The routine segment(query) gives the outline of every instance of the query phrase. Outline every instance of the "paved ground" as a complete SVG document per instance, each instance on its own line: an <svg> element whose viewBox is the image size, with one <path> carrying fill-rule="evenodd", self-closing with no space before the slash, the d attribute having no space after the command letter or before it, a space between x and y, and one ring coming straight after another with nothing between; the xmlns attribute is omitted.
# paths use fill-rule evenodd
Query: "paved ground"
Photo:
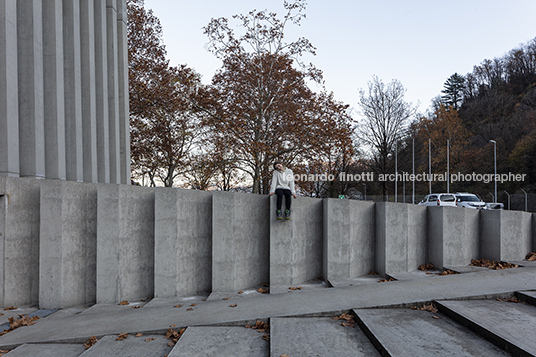
<svg viewBox="0 0 536 357"><path fill-rule="evenodd" d="M478 314L489 317L491 324L507 320L520 321L507 337L530 355L536 356L536 347L533 342L529 343L520 331L527 330L534 335L536 323L536 308L527 304L509 304L517 308L505 312L504 305L496 301L471 301L486 298L511 298L514 291L523 291L526 299L536 298L536 264L527 264L523 267L503 270L451 268L464 273L444 276L419 272L401 275L398 281L374 282L368 277L363 285L358 279L329 287L324 284L317 284L317 288L294 290L278 288L270 293L221 293L204 296L165 299L159 298L146 302L132 302L126 306L101 304L86 308L79 307L59 310L37 320L35 324L18 328L0 337L0 349L8 350L21 346L6 356L34 356L21 349L44 349L35 356L46 356L53 343L63 343L62 348L72 347L68 355L78 356L82 344L92 336L101 338L99 342L85 352L82 356L130 356L130 349L136 351L150 343L158 346L156 356L175 356L190 355L209 356L220 355L225 347L234 348L230 355L275 356L296 356L308 346L322 356L330 354L319 347L327 345L318 341L336 340L341 347L354 355L359 351L367 351L373 343L377 351L393 351L398 330L409 334L409 325L417 328L411 333L418 348L423 332L431 335L437 344L428 344L423 356L446 345L463 350L464 343L475 346L486 355L504 355L503 351L467 330L462 324L441 315L439 319L424 317L428 312L410 310L409 307L441 300L467 300L468 305L454 301L443 302L444 307L459 311L469 319L477 319L468 312L477 308L486 309ZM271 323L270 342L256 331L242 328L245 324L255 325L257 318ZM354 314L358 321L346 326L328 318L312 319L313 316L333 317L345 312ZM170 327L177 331L186 327L185 332L176 345L163 336ZM115 342L120 333L130 334L127 339ZM31 309L22 309L8 314L28 312L38 313ZM202 351L192 352L195 346L203 346ZM391 356L405 355L395 349ZM312 341L317 343L317 347L310 345ZM416 329L421 325L423 330Z"/></svg>

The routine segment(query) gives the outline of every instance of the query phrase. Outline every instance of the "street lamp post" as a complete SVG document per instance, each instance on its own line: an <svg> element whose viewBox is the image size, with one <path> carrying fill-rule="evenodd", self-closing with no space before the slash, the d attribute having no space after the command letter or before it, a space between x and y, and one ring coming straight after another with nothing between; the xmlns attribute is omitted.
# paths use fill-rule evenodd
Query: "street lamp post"
<svg viewBox="0 0 536 357"><path fill-rule="evenodd" d="M412 140L412 172L413 176L412 185L412 202L410 203L414 204L415 202L415 178L414 180L415 174L415 141L413 137Z"/></svg>
<svg viewBox="0 0 536 357"><path fill-rule="evenodd" d="M447 193L450 193L450 189L449 185L450 181L449 162L449 155L450 157L449 148L449 141L447 138Z"/></svg>
<svg viewBox="0 0 536 357"><path fill-rule="evenodd" d="M397 164L397 143L395 140L395 202L397 202L397 183L398 179Z"/></svg>
<svg viewBox="0 0 536 357"><path fill-rule="evenodd" d="M494 203L497 203L497 174L496 155L496 141L494 140L490 140L490 142L494 144L494 174L495 188Z"/></svg>
<svg viewBox="0 0 536 357"><path fill-rule="evenodd" d="M431 139L429 139L429 178L428 176L429 184L429 194L433 193L432 192L431 185L431 179L432 175L431 168Z"/></svg>

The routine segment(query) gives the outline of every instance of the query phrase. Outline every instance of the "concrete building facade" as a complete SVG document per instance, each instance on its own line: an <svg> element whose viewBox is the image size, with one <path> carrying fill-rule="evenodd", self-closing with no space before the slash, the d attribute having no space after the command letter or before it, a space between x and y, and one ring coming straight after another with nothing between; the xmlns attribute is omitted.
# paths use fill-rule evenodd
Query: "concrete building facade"
<svg viewBox="0 0 536 357"><path fill-rule="evenodd" d="M126 0L0 0L0 176L42 178L97 183L130 183L128 97L127 29Z"/></svg>

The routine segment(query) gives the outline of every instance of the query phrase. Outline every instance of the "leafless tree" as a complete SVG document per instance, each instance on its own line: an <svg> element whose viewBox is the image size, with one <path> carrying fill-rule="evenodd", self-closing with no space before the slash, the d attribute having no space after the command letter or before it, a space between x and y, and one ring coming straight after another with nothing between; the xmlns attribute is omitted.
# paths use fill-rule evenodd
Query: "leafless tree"
<svg viewBox="0 0 536 357"><path fill-rule="evenodd" d="M377 76L373 76L373 80L368 82L368 90L360 89L359 94L360 98L359 103L362 118L357 127L357 135L361 144L369 148L371 156L372 167L377 173L382 174L388 173L388 163L389 157L392 153L396 143L402 136L409 118L415 114L416 110L411 103L407 103L404 99L404 95L406 91L401 82L395 79L390 83L386 85ZM382 196L387 197L387 186L385 181L382 181Z"/></svg>

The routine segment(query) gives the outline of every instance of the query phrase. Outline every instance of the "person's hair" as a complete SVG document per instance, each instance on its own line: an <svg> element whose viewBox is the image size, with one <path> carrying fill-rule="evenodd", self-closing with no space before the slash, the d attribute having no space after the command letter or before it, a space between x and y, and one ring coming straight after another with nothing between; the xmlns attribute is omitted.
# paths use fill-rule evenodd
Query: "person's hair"
<svg viewBox="0 0 536 357"><path fill-rule="evenodd" d="M273 168L276 169L276 165L279 164L284 165L279 161L275 161L273 164Z"/></svg>

